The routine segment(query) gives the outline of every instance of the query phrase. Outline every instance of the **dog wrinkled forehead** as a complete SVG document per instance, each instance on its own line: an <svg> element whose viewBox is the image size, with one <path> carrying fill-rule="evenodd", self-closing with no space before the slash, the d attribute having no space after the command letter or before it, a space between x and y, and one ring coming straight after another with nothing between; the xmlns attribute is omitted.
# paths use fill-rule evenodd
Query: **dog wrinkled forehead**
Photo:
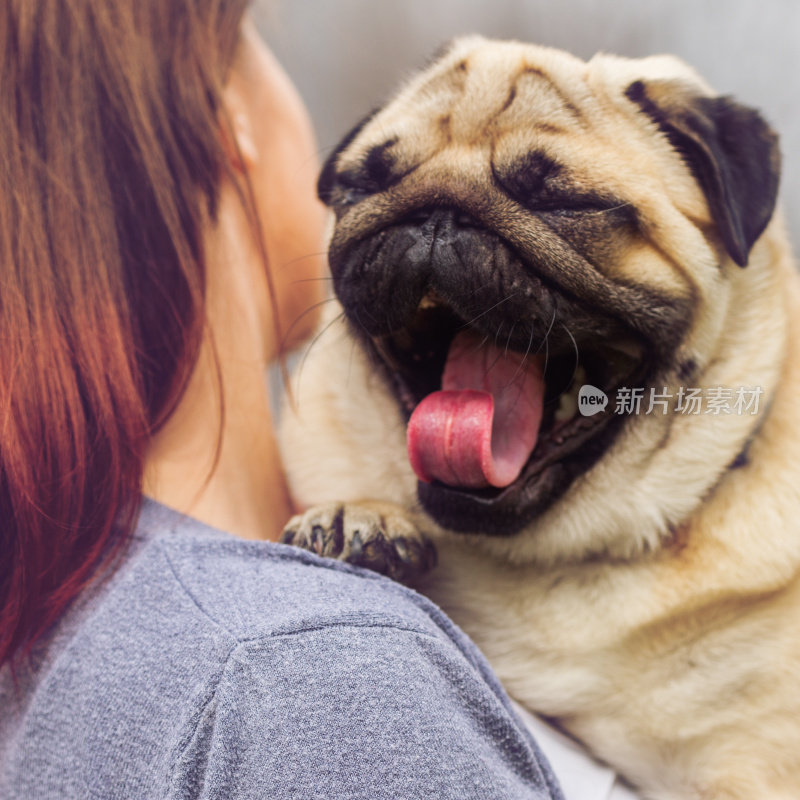
<svg viewBox="0 0 800 800"><path fill-rule="evenodd" d="M489 225L489 215L508 211L508 203L495 190L501 189L519 207L534 212L543 205L600 192L637 208L642 218L664 219L667 203L683 218L715 226L726 253L741 267L747 263L750 250L771 218L777 193L781 159L776 135L758 112L717 94L687 65L673 55L635 59L599 54L587 62L560 50L517 42L493 41L474 36L455 40L437 60L409 81L389 103L362 122L342 142L326 162L318 185L320 197L341 215L357 208L355 219L368 210L359 201L386 195L398 214L408 210L423 196L425 203L457 204ZM559 178L560 184L548 189L547 178ZM674 245L681 249L684 235L677 235Z"/></svg>
<svg viewBox="0 0 800 800"><path fill-rule="evenodd" d="M396 96L366 124L343 155L342 166L362 160L376 141L400 141L408 159L418 162L448 145L486 147L504 131L515 130L540 122L553 130L574 125L579 115L579 108L591 100L591 91L585 82L586 63L564 52L515 42L490 42L479 37L456 39L439 58L409 81Z"/></svg>
<svg viewBox="0 0 800 800"><path fill-rule="evenodd" d="M455 41L437 62L408 86L392 105L392 116L403 117L420 103L429 103L442 126L448 127L453 140L469 143L488 138L493 133L539 119L555 127L574 123L580 109L590 98L590 91L585 82L586 64L579 59L565 52L514 42L491 42L475 37Z"/></svg>
<svg viewBox="0 0 800 800"><path fill-rule="evenodd" d="M491 41L475 35L454 40L430 65L409 81L400 92L367 122L341 157L343 166L363 160L377 141L393 144L399 140L411 160L423 160L437 146L448 144L491 147L492 142L510 132L540 133L553 135L597 126L600 118L616 103L634 116L638 111L625 96L625 89L636 80L658 81L681 86L696 94L711 94L711 90L689 66L673 56L656 56L644 59L630 59L601 54L586 62L562 50L513 41Z"/></svg>

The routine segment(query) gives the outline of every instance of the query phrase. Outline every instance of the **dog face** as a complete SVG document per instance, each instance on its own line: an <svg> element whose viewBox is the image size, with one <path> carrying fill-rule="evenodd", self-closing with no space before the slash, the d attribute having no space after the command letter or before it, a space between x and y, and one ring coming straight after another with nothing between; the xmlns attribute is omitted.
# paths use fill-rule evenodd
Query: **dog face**
<svg viewBox="0 0 800 800"><path fill-rule="evenodd" d="M329 254L334 287L357 340L385 379L396 412L408 422L408 453L418 477L418 500L431 519L450 531L509 536L558 518L562 531L589 529L587 518L600 515L608 531L619 529L620 503L637 503L637 486L663 529L705 491L746 440L754 421L731 418L723 431L686 433L686 424L674 415L621 415L614 409L627 388L700 385L722 361L730 368L712 373L721 382L743 377L742 363L749 359L752 384L771 380L732 339L732 313L750 326L740 275L758 269L757 242L774 212L779 160L775 137L757 113L717 96L684 64L667 56L635 61L600 55L587 63L562 52L530 45L460 39L385 106L350 133L324 166L318 191L337 217ZM577 413L577 393L582 382L602 390L609 399L605 409L588 417ZM642 470L664 449L669 467L642 484ZM676 474L682 475L680 501L657 496ZM703 446L708 474L685 473Z"/></svg>

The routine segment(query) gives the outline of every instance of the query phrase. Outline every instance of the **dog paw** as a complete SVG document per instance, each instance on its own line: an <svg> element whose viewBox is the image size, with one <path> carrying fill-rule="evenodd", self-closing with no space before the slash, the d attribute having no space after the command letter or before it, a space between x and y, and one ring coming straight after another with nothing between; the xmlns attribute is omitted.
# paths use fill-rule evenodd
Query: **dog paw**
<svg viewBox="0 0 800 800"><path fill-rule="evenodd" d="M384 574L400 582L407 583L428 571L436 564L436 552L434 546L419 530L400 507L390 503L364 503L330 504L314 507L292 518L284 529L281 541L324 556L340 560Z"/></svg>

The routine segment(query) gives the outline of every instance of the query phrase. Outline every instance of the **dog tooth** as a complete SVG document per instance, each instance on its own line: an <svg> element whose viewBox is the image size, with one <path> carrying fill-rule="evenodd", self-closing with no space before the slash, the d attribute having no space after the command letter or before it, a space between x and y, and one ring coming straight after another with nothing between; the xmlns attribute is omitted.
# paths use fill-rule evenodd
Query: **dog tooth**
<svg viewBox="0 0 800 800"><path fill-rule="evenodd" d="M556 422L564 422L573 418L576 414L578 410L578 405L577 390L574 392L570 391L561 395L559 399L559 404L554 416Z"/></svg>
<svg viewBox="0 0 800 800"><path fill-rule="evenodd" d="M421 299L418 306L418 310L424 310L430 308L435 308L441 304L438 300L437 296L433 293L428 293Z"/></svg>

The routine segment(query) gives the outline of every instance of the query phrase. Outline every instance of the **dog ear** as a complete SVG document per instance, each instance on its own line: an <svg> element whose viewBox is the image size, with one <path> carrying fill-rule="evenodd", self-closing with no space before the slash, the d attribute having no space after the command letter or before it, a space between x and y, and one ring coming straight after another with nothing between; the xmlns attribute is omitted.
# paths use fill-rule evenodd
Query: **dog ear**
<svg viewBox="0 0 800 800"><path fill-rule="evenodd" d="M774 211L778 188L781 161L777 135L756 111L725 97L704 97L673 81L636 81L627 88L625 95L640 107L661 129L692 171L704 192L713 218L728 254L740 266L745 267L752 246L764 230Z"/></svg>
<svg viewBox="0 0 800 800"><path fill-rule="evenodd" d="M321 170L317 184L317 193L320 200L325 204L331 206L330 200L336 177L336 166L339 155L345 150L367 124L380 110L376 108L366 116L351 130L346 134L326 160Z"/></svg>

